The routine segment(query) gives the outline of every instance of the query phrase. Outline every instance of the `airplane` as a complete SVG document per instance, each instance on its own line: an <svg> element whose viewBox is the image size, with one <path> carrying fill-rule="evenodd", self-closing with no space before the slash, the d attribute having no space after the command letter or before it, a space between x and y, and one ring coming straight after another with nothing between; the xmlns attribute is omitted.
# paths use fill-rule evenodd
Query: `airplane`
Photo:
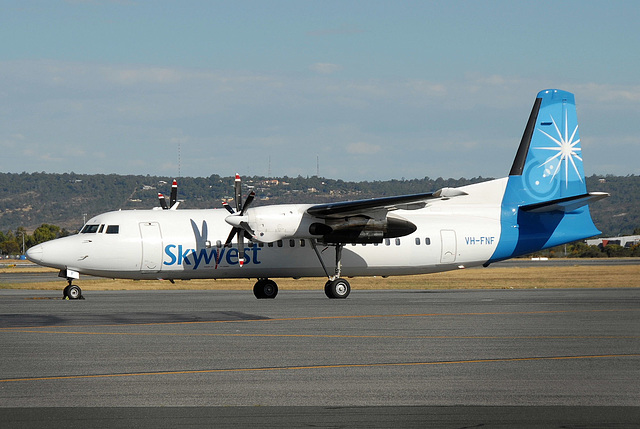
<svg viewBox="0 0 640 429"><path fill-rule="evenodd" d="M223 202L224 209L177 210L177 186L174 181L169 206L160 193L161 209L112 211L91 218L77 234L36 245L28 250L26 257L35 263L60 270L59 276L68 280L62 296L67 299L83 299L82 290L73 282L82 274L102 277L143 280L160 279L170 280L244 278L257 278L253 291L257 299L275 299L279 289L273 278L327 277L325 293L328 298L341 299L349 297L351 287L346 277L408 275L440 272L490 264L600 234L589 214L589 204L610 195L602 192L587 192L574 95L562 90L551 89L538 92L508 177L455 188L444 188L434 192L320 204L282 204L251 207L256 195L251 191L243 202L241 178L235 175L235 209Z"/></svg>

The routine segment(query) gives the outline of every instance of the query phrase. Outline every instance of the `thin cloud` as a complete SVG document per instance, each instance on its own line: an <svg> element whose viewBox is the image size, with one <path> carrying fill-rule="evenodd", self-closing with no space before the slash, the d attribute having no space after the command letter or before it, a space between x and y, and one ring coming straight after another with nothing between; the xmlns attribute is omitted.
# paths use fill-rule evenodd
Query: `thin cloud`
<svg viewBox="0 0 640 429"><path fill-rule="evenodd" d="M174 160L181 141L183 175L207 176L213 173L232 174L241 166L246 174L267 174L268 156L272 161L273 173L297 174L277 165L296 165L302 173L314 174L319 146L336 155L323 168L323 175L350 180L366 180L405 176L499 176L510 165L536 93L547 86L547 82L504 75L468 76L461 80L385 78L330 78L320 72L338 71L340 64L316 63L316 72L299 75L284 73L250 73L237 71L51 61L0 61L0 78L5 83L0 93L0 146L7 154L0 159L1 171L54 171L114 172L124 174L167 174L167 160ZM576 94L584 141L590 143L588 158L595 172L611 173L601 169L618 162L617 174L638 173L636 120L639 87L597 83L557 84ZM360 169L353 169L353 157L375 155ZM95 148L109 148L102 157L95 157ZM30 156L21 156L20 148L31 148ZM239 167L238 151L246 154ZM66 144L74 150L60 153Z"/></svg>
<svg viewBox="0 0 640 429"><path fill-rule="evenodd" d="M309 70L322 74L332 74L343 69L341 65L330 63L316 63L309 66Z"/></svg>
<svg viewBox="0 0 640 429"><path fill-rule="evenodd" d="M352 143L347 145L346 149L349 154L360 155L371 155L380 152L381 146L364 142L358 142Z"/></svg>

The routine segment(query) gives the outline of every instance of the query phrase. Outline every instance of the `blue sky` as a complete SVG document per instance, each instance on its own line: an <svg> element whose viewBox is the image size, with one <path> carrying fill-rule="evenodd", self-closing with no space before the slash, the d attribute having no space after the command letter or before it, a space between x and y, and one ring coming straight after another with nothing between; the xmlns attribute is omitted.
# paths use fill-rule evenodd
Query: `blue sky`
<svg viewBox="0 0 640 429"><path fill-rule="evenodd" d="M632 1L273 1L160 1L120 0L32 1L1 1L0 28L0 172L56 172L178 175L178 146L181 176L232 175L267 175L280 176L315 175L318 158L321 176L349 180L384 180L394 178L504 176L508 172L537 91L548 88L561 88L576 94L586 174L640 174L640 29L640 3Z"/></svg>

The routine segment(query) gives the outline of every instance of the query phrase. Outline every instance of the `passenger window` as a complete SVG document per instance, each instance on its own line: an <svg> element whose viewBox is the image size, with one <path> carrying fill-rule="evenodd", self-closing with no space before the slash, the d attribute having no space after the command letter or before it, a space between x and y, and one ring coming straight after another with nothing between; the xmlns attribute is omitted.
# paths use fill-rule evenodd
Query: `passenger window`
<svg viewBox="0 0 640 429"><path fill-rule="evenodd" d="M426 239L425 237L425 245L429 245L431 244L430 240L431 239L427 237Z"/></svg>
<svg viewBox="0 0 640 429"><path fill-rule="evenodd" d="M119 232L119 225L109 225L106 230L106 234L118 234Z"/></svg>
<svg viewBox="0 0 640 429"><path fill-rule="evenodd" d="M304 239L300 239L300 247L305 247L306 244Z"/></svg>
<svg viewBox="0 0 640 429"><path fill-rule="evenodd" d="M390 239L386 238L384 241L386 246L389 246L390 244Z"/></svg>
<svg viewBox="0 0 640 429"><path fill-rule="evenodd" d="M283 247L283 242L282 240L278 240L277 242L277 246L279 247Z"/></svg>
<svg viewBox="0 0 640 429"><path fill-rule="evenodd" d="M399 246L401 243L400 238L396 238L395 240L395 244Z"/></svg>
<svg viewBox="0 0 640 429"><path fill-rule="evenodd" d="M415 238L415 243L416 245L420 245L420 238L418 237Z"/></svg>
<svg viewBox="0 0 640 429"><path fill-rule="evenodd" d="M295 247L295 241L294 239L290 239L289 242L289 246L291 247Z"/></svg>
<svg viewBox="0 0 640 429"><path fill-rule="evenodd" d="M221 248L222 247L222 243L221 240L217 240L216 242L216 246L217 248Z"/></svg>

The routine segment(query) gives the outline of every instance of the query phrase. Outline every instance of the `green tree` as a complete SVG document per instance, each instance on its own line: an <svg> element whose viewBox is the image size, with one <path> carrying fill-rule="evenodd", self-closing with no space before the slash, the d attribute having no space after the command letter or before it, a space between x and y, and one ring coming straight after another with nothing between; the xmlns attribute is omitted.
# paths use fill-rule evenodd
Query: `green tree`
<svg viewBox="0 0 640 429"><path fill-rule="evenodd" d="M58 238L61 236L61 230L59 226L47 224L43 224L35 230L33 234L34 244L38 244L40 243Z"/></svg>
<svg viewBox="0 0 640 429"><path fill-rule="evenodd" d="M615 244L610 244L606 246L605 246L603 250L604 250L608 257L623 257L630 256L631 251L619 245Z"/></svg>
<svg viewBox="0 0 640 429"><path fill-rule="evenodd" d="M0 253L7 255L14 255L20 253L20 246L12 233L10 238L4 240L0 245ZM6 238L10 235L6 235L5 238Z"/></svg>

